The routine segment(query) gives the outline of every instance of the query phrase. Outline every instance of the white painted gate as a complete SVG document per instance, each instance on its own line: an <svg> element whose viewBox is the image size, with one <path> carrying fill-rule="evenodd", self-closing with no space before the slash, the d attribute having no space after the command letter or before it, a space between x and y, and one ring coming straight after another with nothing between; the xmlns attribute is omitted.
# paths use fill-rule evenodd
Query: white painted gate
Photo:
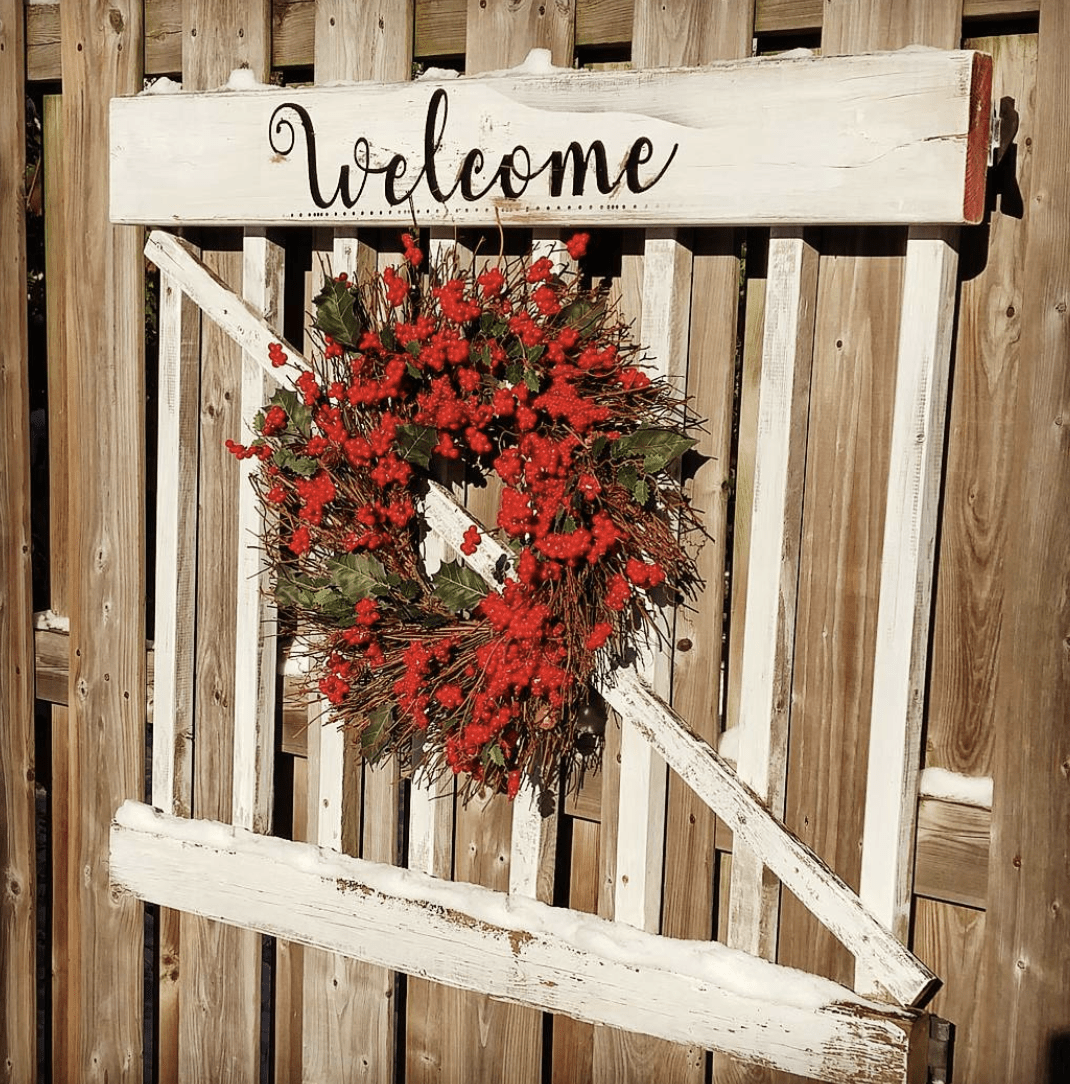
<svg viewBox="0 0 1070 1084"><path fill-rule="evenodd" d="M174 460L161 455L157 520L156 674L152 806L127 802L115 815L111 856L112 882L144 899L510 1001L695 1045L826 1081L923 1081L928 1032L922 1006L938 980L902 945L909 902L934 535L957 263L956 226L980 218L988 152L990 64L975 53L926 51L821 60L752 61L681 72L567 73L421 84L118 99L112 110L112 212L115 222L245 225L244 300L227 291L180 238L154 230L145 251L161 270L160 447L178 449ZM425 225L646 226L643 343L670 375L686 358L691 256L673 227L732 223L771 225L738 763L735 771L654 693L658 673L618 669L600 691L622 720L622 778L615 923L535 899L553 830L528 793L516 800L509 894L434 878L435 802L413 787L408 870L340 854L342 738L330 727L319 736L339 753L322 757L320 847L270 837L276 639L261 555L247 540L261 529L259 502L248 483L241 488L237 643L247 645L237 665L232 825L189 819L192 661L193 486L186 484L196 407L180 352L184 295L243 346L242 411L246 421L297 367L271 368L267 346L279 339L283 260L265 226L410 223ZM781 824L800 506L817 256L801 227L817 223L910 223L884 545L860 899ZM666 763L732 828L736 838L728 946L657 937ZM778 923L771 877L788 887L856 956L859 992L767 963ZM471 520L446 491L432 486L423 514L435 534L457 545ZM490 582L499 552L487 537L468 564ZM343 231L335 247L340 266L351 243Z"/></svg>

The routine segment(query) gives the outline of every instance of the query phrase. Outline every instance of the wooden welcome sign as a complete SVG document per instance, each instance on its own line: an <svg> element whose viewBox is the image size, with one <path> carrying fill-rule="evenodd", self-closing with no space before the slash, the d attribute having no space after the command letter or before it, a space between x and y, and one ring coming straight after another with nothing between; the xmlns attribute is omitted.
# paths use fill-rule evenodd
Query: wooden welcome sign
<svg viewBox="0 0 1070 1084"><path fill-rule="evenodd" d="M140 96L112 101L111 216L119 223L272 225L364 223L614 225L975 223L981 219L989 140L991 59L975 52L906 51L855 57L770 59L683 70L602 73L570 72L398 84Z"/></svg>

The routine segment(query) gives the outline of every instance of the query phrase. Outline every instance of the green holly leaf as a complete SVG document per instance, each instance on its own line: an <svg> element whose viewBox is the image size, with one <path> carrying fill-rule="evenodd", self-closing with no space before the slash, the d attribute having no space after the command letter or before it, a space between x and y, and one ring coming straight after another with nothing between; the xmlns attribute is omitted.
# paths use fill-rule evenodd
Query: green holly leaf
<svg viewBox="0 0 1070 1084"><path fill-rule="evenodd" d="M313 300L316 310L315 324L317 328L340 344L352 348L356 348L363 322L356 306L357 296L348 284L328 279L323 288Z"/></svg>
<svg viewBox="0 0 1070 1084"><path fill-rule="evenodd" d="M529 365L539 360L545 351L545 347L541 344L527 348L526 353L527 361Z"/></svg>
<svg viewBox="0 0 1070 1084"><path fill-rule="evenodd" d="M392 352L396 352L398 344L396 337L392 328L384 327L380 331L380 341L386 350Z"/></svg>
<svg viewBox="0 0 1070 1084"><path fill-rule="evenodd" d="M377 559L367 554L350 554L345 557L333 559L327 563L333 583L347 600L352 604L363 599L388 595L391 589L385 569Z"/></svg>
<svg viewBox="0 0 1070 1084"><path fill-rule="evenodd" d="M406 362L406 369L410 377L416 380L422 380L423 375L419 369L411 362Z"/></svg>
<svg viewBox="0 0 1070 1084"><path fill-rule="evenodd" d="M323 589L327 581L306 575L295 570L284 567L279 572L273 594L278 604L282 606L292 606L309 609L315 608L315 598L318 592Z"/></svg>
<svg viewBox="0 0 1070 1084"><path fill-rule="evenodd" d="M605 312L605 299L601 298L593 302L586 299L578 299L565 307L561 314L564 323L572 327L580 334L581 338L586 338L596 331Z"/></svg>
<svg viewBox="0 0 1070 1084"><path fill-rule="evenodd" d="M278 388L269 402L273 405L279 405L286 411L288 418L288 429L292 428L307 438L311 435L312 410L296 392L291 389ZM262 420L257 424L262 427Z"/></svg>
<svg viewBox="0 0 1070 1084"><path fill-rule="evenodd" d="M509 384L514 386L520 383L524 376L524 368L520 362L515 361L510 363L506 366L505 374L506 380Z"/></svg>
<svg viewBox="0 0 1070 1084"><path fill-rule="evenodd" d="M434 427L416 424L404 424L399 426L395 446L400 457L425 469L429 468L431 452L437 441L437 432Z"/></svg>
<svg viewBox="0 0 1070 1084"><path fill-rule="evenodd" d="M481 577L458 560L442 565L432 582L432 593L455 613L473 610L486 595L488 587Z"/></svg>
<svg viewBox="0 0 1070 1084"><path fill-rule="evenodd" d="M374 762L380 754L385 746L385 730L393 718L395 707L394 703L386 703L369 712L367 724L360 734L360 738L362 754L368 759Z"/></svg>
<svg viewBox="0 0 1070 1084"><path fill-rule="evenodd" d="M505 767L505 758L504 753L501 747L497 742L487 748L487 754L489 761L500 767Z"/></svg>
<svg viewBox="0 0 1070 1084"><path fill-rule="evenodd" d="M319 461L314 458L299 456L292 451L288 446L282 445L275 450L272 457L274 463L279 467L305 477L309 477L314 474L319 467Z"/></svg>
<svg viewBox="0 0 1070 1084"><path fill-rule="evenodd" d="M612 444L611 454L616 458L641 454L644 460L643 465L645 472L652 474L661 470L697 443L695 439L685 437L674 431L658 429L642 429L621 437Z"/></svg>
<svg viewBox="0 0 1070 1084"><path fill-rule="evenodd" d="M598 436L592 443L590 447L590 452L593 458L599 458L608 444L608 438L604 436Z"/></svg>
<svg viewBox="0 0 1070 1084"><path fill-rule="evenodd" d="M540 374L535 369L526 369L523 375L524 382L528 388L533 393L538 392L541 384Z"/></svg>
<svg viewBox="0 0 1070 1084"><path fill-rule="evenodd" d="M408 354L415 358L419 356L421 349L421 343L417 340L409 340L405 347Z"/></svg>
<svg viewBox="0 0 1070 1084"><path fill-rule="evenodd" d="M640 477L632 488L632 492L635 499L640 505L646 505L650 497L649 487L647 481Z"/></svg>
<svg viewBox="0 0 1070 1084"><path fill-rule="evenodd" d="M617 471L616 478L617 483L634 494L634 489L639 480L639 474L638 469L633 463L625 463L620 466Z"/></svg>

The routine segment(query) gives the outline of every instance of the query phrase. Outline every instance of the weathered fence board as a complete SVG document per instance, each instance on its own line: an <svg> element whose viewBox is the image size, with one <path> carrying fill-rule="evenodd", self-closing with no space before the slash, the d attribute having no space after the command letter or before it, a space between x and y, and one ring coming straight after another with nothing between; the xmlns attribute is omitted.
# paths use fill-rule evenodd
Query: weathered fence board
<svg viewBox="0 0 1070 1084"><path fill-rule="evenodd" d="M5 1081L21 1084L36 1077L35 974L35 809L33 709L34 688L31 575L30 470L24 163L25 159L25 61L23 16L21 0L5 0L0 6L0 161L7 167L0 171L0 310L6 315L0 337L0 525L0 583L4 588L0 607L0 886L0 1072Z"/></svg>
<svg viewBox="0 0 1070 1084"><path fill-rule="evenodd" d="M69 1064L52 1068L56 1075L73 1081L140 1080L142 1044L142 908L112 896L107 869L107 825L118 803L144 794L145 616L145 483L144 277L140 230L112 226L108 219L106 194L99 182L107 168L107 102L112 95L135 93L142 85L142 8L132 0L115 0L108 19L100 19L88 5L63 5L61 12L64 95L64 230L78 242L66 248L64 286L71 447L70 508L70 620L68 931Z"/></svg>
<svg viewBox="0 0 1070 1084"><path fill-rule="evenodd" d="M371 219L377 223L478 225L509 224L658 224L975 222L983 212L987 117L977 118L974 94L984 92L988 60L977 54L905 51L859 58L762 60L661 74L571 72L361 88L363 108L355 121L350 88L266 89L217 95L152 95L116 101L112 110L112 215L116 222L187 224L319 224ZM733 108L711 111L709 103L728 96ZM194 158L205 164L191 173L180 166ZM546 135L567 131L569 144Z"/></svg>
<svg viewBox="0 0 1070 1084"><path fill-rule="evenodd" d="M393 869L297 843L263 837L227 825L171 818L133 801L120 808L113 831L112 865L116 883L147 898L164 899L183 910L250 924L261 931L328 948L502 998L700 1045L718 1045L740 1056L834 1082L855 1080L861 1062L877 1084L921 1084L927 1040L927 1017L861 1000L833 984L786 971L776 983L764 964L715 943L678 942L674 952L665 941L582 914L468 885L459 906L456 887L410 871Z"/></svg>
<svg viewBox="0 0 1070 1084"><path fill-rule="evenodd" d="M1067 63L1061 46L1070 34L1070 12L1065 5L1044 4L1038 50L1033 176L1023 287L1022 359L1013 425L1017 440L1009 471L1015 485L1008 501L1008 596L1014 599L1003 634L1009 648L1001 654L996 694L992 857L978 1008L980 1025L973 1070L979 1084L1005 1079L1060 1079L1070 1070L1070 1005L1064 995L1068 948L1064 918L1070 872L1065 832L1070 820L1070 702L1067 509L1070 504L1067 410L1070 399L1070 355L1066 316L1070 291L1070 181L1065 166L1070 149L1070 131L1063 110ZM1012 1029L1005 1039L988 1022L1005 1019ZM1028 719L1028 738L1020 729Z"/></svg>
<svg viewBox="0 0 1070 1084"><path fill-rule="evenodd" d="M942 477L947 391L952 346L958 263L957 230L909 231L905 267L878 607L859 894L884 925L906 944L908 940L922 745L924 689L928 668L935 541ZM873 977L856 971L856 989L867 988Z"/></svg>

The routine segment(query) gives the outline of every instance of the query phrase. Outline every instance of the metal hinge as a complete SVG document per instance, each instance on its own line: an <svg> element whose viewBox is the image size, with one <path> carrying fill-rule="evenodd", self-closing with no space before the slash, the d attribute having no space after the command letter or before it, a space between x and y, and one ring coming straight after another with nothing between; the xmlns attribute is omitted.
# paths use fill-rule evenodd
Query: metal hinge
<svg viewBox="0 0 1070 1084"><path fill-rule="evenodd" d="M928 1067L928 1084L951 1084L952 1078L954 1037L955 1027L951 1022L935 1016L930 1016L929 1023Z"/></svg>

